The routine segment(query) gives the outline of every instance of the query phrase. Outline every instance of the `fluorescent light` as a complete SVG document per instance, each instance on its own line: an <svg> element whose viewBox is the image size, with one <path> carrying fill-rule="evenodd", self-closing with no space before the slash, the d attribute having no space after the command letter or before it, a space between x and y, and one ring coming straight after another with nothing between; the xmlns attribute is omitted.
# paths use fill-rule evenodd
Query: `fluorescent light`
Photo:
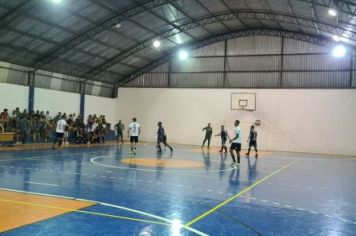
<svg viewBox="0 0 356 236"><path fill-rule="evenodd" d="M156 39L153 43L153 45L155 48L159 48L161 46L161 42L157 40Z"/></svg>
<svg viewBox="0 0 356 236"><path fill-rule="evenodd" d="M346 53L347 50L346 49L343 45L339 45L337 46L333 49L332 53L334 57L344 57Z"/></svg>
<svg viewBox="0 0 356 236"><path fill-rule="evenodd" d="M184 50L181 50L179 53L179 59L182 60L182 61L187 59L188 57L188 52Z"/></svg>
<svg viewBox="0 0 356 236"><path fill-rule="evenodd" d="M336 16L337 14L337 10L336 10L332 8L331 7L328 11L328 14L332 16Z"/></svg>
<svg viewBox="0 0 356 236"><path fill-rule="evenodd" d="M58 4L62 2L62 0L51 0L55 3Z"/></svg>
<svg viewBox="0 0 356 236"><path fill-rule="evenodd" d="M119 23L114 26L117 28L121 28L123 26Z"/></svg>

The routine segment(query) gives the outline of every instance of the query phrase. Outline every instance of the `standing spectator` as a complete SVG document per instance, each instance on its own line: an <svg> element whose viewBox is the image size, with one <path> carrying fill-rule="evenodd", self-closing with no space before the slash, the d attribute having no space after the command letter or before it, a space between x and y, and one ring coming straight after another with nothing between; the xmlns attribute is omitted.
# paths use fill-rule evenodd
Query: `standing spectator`
<svg viewBox="0 0 356 236"><path fill-rule="evenodd" d="M19 126L20 134L20 142L24 144L25 143L27 142L29 132L30 128L30 126L29 122L27 118L28 117L24 115L24 112L21 116L21 118L18 125Z"/></svg>
<svg viewBox="0 0 356 236"><path fill-rule="evenodd" d="M45 143L49 142L50 136L50 122L45 115L43 117L42 115L41 124L41 129L40 134L41 132L41 137Z"/></svg>
<svg viewBox="0 0 356 236"><path fill-rule="evenodd" d="M45 117L47 121L53 120L52 119L50 115L50 112L48 111L46 111L46 113Z"/></svg>
<svg viewBox="0 0 356 236"><path fill-rule="evenodd" d="M4 130L4 132L7 131L8 127L9 118L8 109L4 108L6 109L2 110L4 111L0 113L0 119L2 122Z"/></svg>
<svg viewBox="0 0 356 236"><path fill-rule="evenodd" d="M40 139L41 126L41 122L40 122L39 118L36 117L32 122L31 128L33 129L31 129L32 135L32 142L35 143L39 143Z"/></svg>

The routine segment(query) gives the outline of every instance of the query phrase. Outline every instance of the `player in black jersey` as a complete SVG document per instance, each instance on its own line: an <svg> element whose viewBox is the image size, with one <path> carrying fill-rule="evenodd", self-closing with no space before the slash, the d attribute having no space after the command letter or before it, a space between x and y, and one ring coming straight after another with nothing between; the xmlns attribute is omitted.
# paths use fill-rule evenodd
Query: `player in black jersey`
<svg viewBox="0 0 356 236"><path fill-rule="evenodd" d="M173 148L167 143L167 137L165 133L165 131L162 125L162 122L158 122L157 140L157 147L159 152L163 152L162 151L160 144L161 143L162 143L170 149L171 153L173 152Z"/></svg>
<svg viewBox="0 0 356 236"><path fill-rule="evenodd" d="M219 136L221 137L221 141L222 145L220 151L218 152L223 152L223 148L225 151L224 153L227 153L227 150L226 143L228 135L226 130L224 129L224 125L221 125L221 130L219 134L218 134L214 136Z"/></svg>
<svg viewBox="0 0 356 236"><path fill-rule="evenodd" d="M255 155L256 159L258 157L257 142L257 132L255 130L253 124L250 129L249 137L248 138L247 142L249 142L249 146L248 151L246 154L246 156L250 156L249 155L252 145L254 148L256 153Z"/></svg>

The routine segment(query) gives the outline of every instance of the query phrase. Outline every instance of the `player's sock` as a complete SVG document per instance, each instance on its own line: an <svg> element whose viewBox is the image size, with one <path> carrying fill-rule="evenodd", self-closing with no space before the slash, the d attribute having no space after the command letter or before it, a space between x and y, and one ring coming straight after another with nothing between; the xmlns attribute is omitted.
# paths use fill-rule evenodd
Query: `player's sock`
<svg viewBox="0 0 356 236"><path fill-rule="evenodd" d="M236 162L236 160L234 156L235 155L231 155L231 157L233 161L234 162L230 165L233 166L234 166Z"/></svg>

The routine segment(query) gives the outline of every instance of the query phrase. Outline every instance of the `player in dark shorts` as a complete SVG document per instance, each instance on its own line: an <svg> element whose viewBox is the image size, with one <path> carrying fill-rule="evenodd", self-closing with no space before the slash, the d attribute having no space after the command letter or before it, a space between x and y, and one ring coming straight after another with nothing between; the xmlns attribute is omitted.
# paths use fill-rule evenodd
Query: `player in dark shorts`
<svg viewBox="0 0 356 236"><path fill-rule="evenodd" d="M212 133L213 131L210 123L208 123L207 127L203 128L203 131L205 131L205 137L202 145L201 148L204 148L205 142L208 141L208 145L207 146L209 150L210 148L210 143L212 135Z"/></svg>
<svg viewBox="0 0 356 236"><path fill-rule="evenodd" d="M66 116L64 115L62 115L61 119L57 121L56 130L55 139L54 137L53 146L51 147L55 148L55 146L58 140L59 140L58 148L59 147L60 147L63 142L64 132L65 132L65 128L67 125L66 120L65 122Z"/></svg>
<svg viewBox="0 0 356 236"><path fill-rule="evenodd" d="M235 129L234 132L234 138L230 139L231 146L230 149L231 159L232 157L233 163L230 165L233 167L239 166L240 162L241 141L241 130L239 127L240 121L238 120L236 120L234 124ZM234 154L234 150L235 150L237 157L237 163Z"/></svg>
<svg viewBox="0 0 356 236"><path fill-rule="evenodd" d="M162 122L158 122L157 140L157 147L159 152L163 152L162 151L160 144L161 143L162 143L167 147L170 149L171 153L173 152L173 148L167 143L167 137L165 133L165 131L162 125Z"/></svg>
<svg viewBox="0 0 356 236"><path fill-rule="evenodd" d="M136 154L136 144L138 141L138 136L140 135L141 131L140 124L138 123L136 118L133 118L132 120L133 122L129 124L128 129L128 135L130 139L130 144L131 152L129 153L133 154Z"/></svg>
<svg viewBox="0 0 356 236"><path fill-rule="evenodd" d="M252 147L254 147L255 151L255 155L256 159L258 157L257 142L257 132L255 130L253 124L250 129L249 137L248 138L247 142L249 143L248 152L247 151L246 156L249 156L251 148Z"/></svg>
<svg viewBox="0 0 356 236"><path fill-rule="evenodd" d="M221 141L222 145L220 151L218 152L223 152L223 148L224 149L226 154L227 152L227 150L226 143L228 135L226 130L224 129L224 125L221 125L221 130L219 134L215 135L215 136L219 136L221 137Z"/></svg>

